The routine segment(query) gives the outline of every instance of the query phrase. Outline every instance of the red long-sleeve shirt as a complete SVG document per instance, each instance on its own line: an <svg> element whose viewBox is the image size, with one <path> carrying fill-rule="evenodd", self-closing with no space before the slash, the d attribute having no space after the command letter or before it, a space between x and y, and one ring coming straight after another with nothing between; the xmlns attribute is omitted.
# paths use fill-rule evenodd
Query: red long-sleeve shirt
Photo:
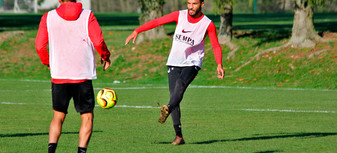
<svg viewBox="0 0 337 153"><path fill-rule="evenodd" d="M180 11L176 11L169 14L163 16L159 18L147 22L136 29L134 30L138 33L149 30L158 26L160 26L168 23L175 22L178 24L179 12ZM211 44L213 48L215 57L217 64L222 64L222 51L220 46L218 42L218 39L216 33L216 28L213 22L211 22L208 27L206 32L208 35L210 39ZM188 21L191 23L196 23L200 21L204 16L204 15L198 18L194 18L189 15L188 16Z"/></svg>
<svg viewBox="0 0 337 153"><path fill-rule="evenodd" d="M91 13L89 18L88 29L90 39L92 42L96 50L102 58L103 60L108 61L110 56L110 53L105 43L101 29L98 23L96 18L93 13ZM38 32L36 37L35 46L37 52L40 58L42 63L47 66L49 66L49 55L47 47L49 39L48 38L47 19L48 13L45 13L42 17L40 23ZM68 2L70 3L65 3L63 4L58 8L56 10L59 16L68 21L72 21L77 19L82 11L82 4L80 3L76 3ZM59 84L66 83L79 83L84 81L86 80L81 80L59 79L53 79L52 77L52 82L55 83Z"/></svg>

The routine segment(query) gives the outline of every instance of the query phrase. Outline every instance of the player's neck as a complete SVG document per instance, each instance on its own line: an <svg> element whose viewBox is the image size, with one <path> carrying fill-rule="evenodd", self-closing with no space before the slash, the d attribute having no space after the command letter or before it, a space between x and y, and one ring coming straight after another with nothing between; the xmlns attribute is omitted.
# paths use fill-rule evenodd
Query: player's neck
<svg viewBox="0 0 337 153"><path fill-rule="evenodd" d="M190 16L192 15L188 14L188 21L191 23L196 23L200 21L204 15L201 11L198 15Z"/></svg>

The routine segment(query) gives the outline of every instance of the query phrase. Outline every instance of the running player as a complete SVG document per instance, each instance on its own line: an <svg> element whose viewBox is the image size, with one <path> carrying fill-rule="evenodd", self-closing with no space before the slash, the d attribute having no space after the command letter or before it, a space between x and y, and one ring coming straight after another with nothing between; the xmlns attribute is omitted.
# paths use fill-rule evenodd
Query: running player
<svg viewBox="0 0 337 153"><path fill-rule="evenodd" d="M169 115L170 113L172 118L176 136L172 144L177 145L184 144L185 142L183 138L181 127L181 120L180 103L182 100L185 90L194 79L201 68L204 55L204 47L206 35L207 33L209 37L214 51L217 67L218 78L223 79L225 73L222 64L222 52L216 34L216 29L214 23L202 13L202 8L204 5L204 0L187 0L187 10L176 11L162 17L150 21L142 25L138 28L134 30L132 34L126 39L125 46L132 38L134 44L138 34L164 24L172 22L176 22L176 27L173 39L172 47L167 61L169 84L170 97L169 104L161 106L161 113L158 121L163 124Z"/></svg>
<svg viewBox="0 0 337 153"><path fill-rule="evenodd" d="M77 2L77 0L59 0L60 6L56 9L44 14L41 20L37 34L35 48L43 64L49 67L51 73L52 91L52 102L54 111L54 115L50 125L49 136L48 152L51 153L55 152L59 138L61 134L63 122L66 116L70 99L73 98L76 111L80 113L82 121L79 133L78 153L85 153L91 136L93 125L93 112L95 104L92 82L91 80L97 78L96 73L94 51L97 50L101 57L101 64L104 60L103 70L106 70L110 65L110 53L104 41L100 27L95 17L91 11L82 9L82 4ZM49 52L48 54L47 45L49 42Z"/></svg>

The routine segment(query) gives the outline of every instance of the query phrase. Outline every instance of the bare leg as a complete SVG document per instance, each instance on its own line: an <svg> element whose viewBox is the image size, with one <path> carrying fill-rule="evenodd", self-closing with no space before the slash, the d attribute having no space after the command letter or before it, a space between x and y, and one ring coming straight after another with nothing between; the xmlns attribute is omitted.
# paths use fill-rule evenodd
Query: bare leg
<svg viewBox="0 0 337 153"><path fill-rule="evenodd" d="M91 136L93 125L93 113L91 112L87 112L89 113L82 113L81 116L82 122L79 134L79 147L86 148L89 142Z"/></svg>
<svg viewBox="0 0 337 153"><path fill-rule="evenodd" d="M57 143L61 134L62 129L62 125L66 116L66 114L62 112L56 111L54 109L54 116L51 122L49 132L49 143Z"/></svg>

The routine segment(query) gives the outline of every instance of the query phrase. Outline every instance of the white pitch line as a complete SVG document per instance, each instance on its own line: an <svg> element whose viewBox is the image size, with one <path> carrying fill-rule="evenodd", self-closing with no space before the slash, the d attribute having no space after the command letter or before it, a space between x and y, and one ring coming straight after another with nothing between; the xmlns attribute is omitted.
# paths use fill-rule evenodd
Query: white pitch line
<svg viewBox="0 0 337 153"><path fill-rule="evenodd" d="M117 105L114 107L129 108L159 108L161 107L146 106L136 106L122 105ZM22 103L8 102L0 102L0 104L9 105L24 105L28 103ZM95 105L97 107L101 107L99 105Z"/></svg>
<svg viewBox="0 0 337 153"><path fill-rule="evenodd" d="M323 111L325 110L321 111L315 110L311 111L301 110L287 110L271 109L242 109L240 110L246 111L250 111L265 112L284 112L299 113L337 113L337 111Z"/></svg>
<svg viewBox="0 0 337 153"><path fill-rule="evenodd" d="M159 89L163 88L164 89L169 87L115 87L112 89L119 90L129 90L136 89L134 90L145 89ZM94 88L94 90L100 90L103 88Z"/></svg>
<svg viewBox="0 0 337 153"><path fill-rule="evenodd" d="M160 108L160 107L146 106L136 106L122 105L117 105L114 107L128 108L136 108L140 109L147 108L152 108L150 109L155 108ZM99 105L95 105L97 107L101 107Z"/></svg>
<svg viewBox="0 0 337 153"><path fill-rule="evenodd" d="M1 102L0 104L13 105L25 105L27 103L21 103L7 102Z"/></svg>
<svg viewBox="0 0 337 153"><path fill-rule="evenodd" d="M315 89L297 88L280 88L262 87L244 87L226 86L208 86L196 85L192 85L187 88L193 88L200 89L204 88L205 89L244 89L261 90L277 90L294 91L331 91L336 92L337 90L331 89ZM144 86L142 87L115 87L112 89L123 90L127 90L134 89L138 90L143 89L166 89L169 87L165 86L157 86L159 87L152 86L154 87L149 86L145 87ZM99 90L103 88L94 88L95 90Z"/></svg>
<svg viewBox="0 0 337 153"><path fill-rule="evenodd" d="M2 81L17 81L30 82L52 82L49 80L38 80L24 79L20 80L22 79L18 80L14 79L0 79Z"/></svg>
<svg viewBox="0 0 337 153"><path fill-rule="evenodd" d="M227 86L214 86L196 85L192 85L188 88L213 88L218 89L216 88L223 89L244 89L263 90L275 90L302 91L331 91L336 92L337 90L335 89L323 89L305 88L282 88L264 87L251 87ZM169 87L167 86L153 86L150 84L151 85L140 87L114 87L114 89L155 89L164 89ZM22 80L10 79L0 79L0 81L14 81L33 82L50 82L50 80L34 80L26 79ZM109 85L113 86L118 84L110 83L96 83L99 84ZM99 90L102 88L95 88L93 89Z"/></svg>
<svg viewBox="0 0 337 153"><path fill-rule="evenodd" d="M160 108L160 107L146 106L135 106L121 105L117 105L114 107L118 107L131 108Z"/></svg>
<svg viewBox="0 0 337 153"><path fill-rule="evenodd" d="M243 111L247 111L264 112L282 112L299 113L324 113L333 114L337 113L337 111L329 111L321 110L323 111L315 110L310 110L312 111L304 110L289 110L271 109L239 109L239 110ZM129 108L146 109L155 109L159 108L161 107L147 106L139 106L121 105L116 105L115 107L125 108ZM11 105L24 105L28 103L24 103L6 102L0 102L0 104ZM96 107L100 107L99 105L95 105Z"/></svg>
<svg viewBox="0 0 337 153"><path fill-rule="evenodd" d="M247 87L231 86L208 86L196 85L192 85L188 88L207 88L214 89L212 88L217 89L245 89L262 90L278 90L295 91L337 91L337 90L331 89L321 89L305 88L280 88L264 87Z"/></svg>
<svg viewBox="0 0 337 153"><path fill-rule="evenodd" d="M114 107L129 108L140 108L138 109L147 108L152 108L150 109L155 108L159 108L161 107L146 106L136 106L122 105L117 105ZM24 105L28 103L22 103L8 102L0 102L0 104L9 105ZM96 107L100 107L99 105L95 105Z"/></svg>
<svg viewBox="0 0 337 153"><path fill-rule="evenodd" d="M39 91L46 91L51 92L51 89L25 89L21 90L20 88L20 90L12 89L2 89L4 90L0 89L0 92L18 92L18 91L22 92L26 92Z"/></svg>

